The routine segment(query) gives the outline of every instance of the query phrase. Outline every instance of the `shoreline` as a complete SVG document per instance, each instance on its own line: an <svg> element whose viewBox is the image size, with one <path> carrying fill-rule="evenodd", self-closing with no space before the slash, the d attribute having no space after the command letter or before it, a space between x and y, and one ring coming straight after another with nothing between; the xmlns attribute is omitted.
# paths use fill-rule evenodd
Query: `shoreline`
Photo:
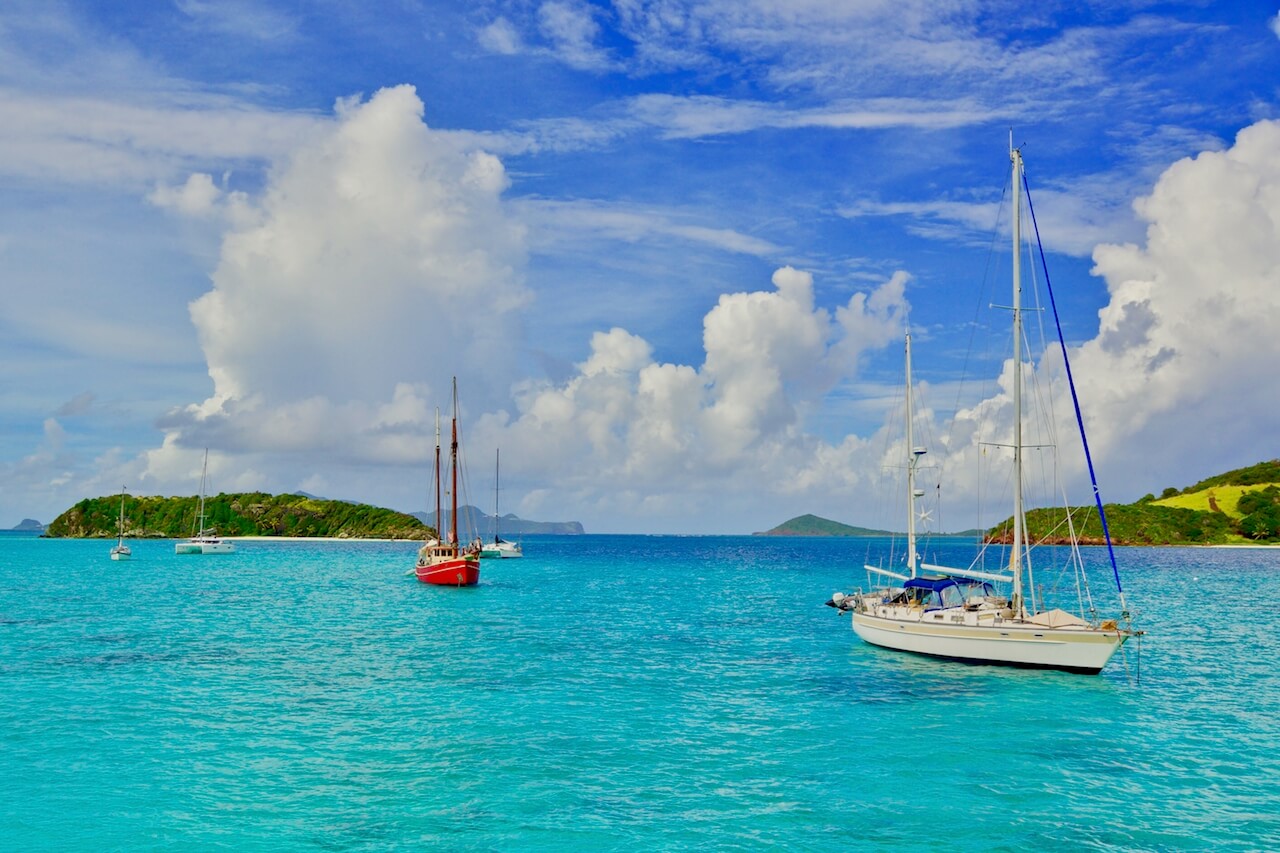
<svg viewBox="0 0 1280 853"><path fill-rule="evenodd" d="M1280 544L1250 543L1221 543L1219 544L1210 544L1198 546L1208 548L1241 549L1263 550L1280 547Z"/></svg>
<svg viewBox="0 0 1280 853"><path fill-rule="evenodd" d="M383 543L406 542L423 542L427 540L366 537L330 537L308 536L275 536L250 535L246 536L222 536L218 538L229 541L278 542L379 542Z"/></svg>

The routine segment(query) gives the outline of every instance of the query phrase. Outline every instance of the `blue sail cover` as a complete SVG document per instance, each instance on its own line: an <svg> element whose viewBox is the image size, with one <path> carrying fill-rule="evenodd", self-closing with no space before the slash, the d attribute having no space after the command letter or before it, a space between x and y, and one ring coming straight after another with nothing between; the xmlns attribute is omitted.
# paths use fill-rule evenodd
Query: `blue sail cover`
<svg viewBox="0 0 1280 853"><path fill-rule="evenodd" d="M940 576L936 577L926 577L922 576L906 580L902 586L906 589L923 589L938 591L953 586L983 586L983 581L959 577Z"/></svg>

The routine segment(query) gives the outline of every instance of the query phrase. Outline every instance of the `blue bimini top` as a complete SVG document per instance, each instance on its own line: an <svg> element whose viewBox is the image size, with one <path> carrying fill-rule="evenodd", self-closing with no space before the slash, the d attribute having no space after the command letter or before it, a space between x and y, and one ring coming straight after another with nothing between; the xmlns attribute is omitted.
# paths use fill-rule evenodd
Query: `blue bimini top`
<svg viewBox="0 0 1280 853"><path fill-rule="evenodd" d="M925 611L963 606L970 595L989 596L993 594L992 586L980 580L961 577L942 576L912 578L904 582L904 590L915 600L924 605Z"/></svg>
<svg viewBox="0 0 1280 853"><path fill-rule="evenodd" d="M904 584L905 589L917 588L938 591L953 586L983 586L983 581L968 578L945 576L926 577L922 576L907 580Z"/></svg>

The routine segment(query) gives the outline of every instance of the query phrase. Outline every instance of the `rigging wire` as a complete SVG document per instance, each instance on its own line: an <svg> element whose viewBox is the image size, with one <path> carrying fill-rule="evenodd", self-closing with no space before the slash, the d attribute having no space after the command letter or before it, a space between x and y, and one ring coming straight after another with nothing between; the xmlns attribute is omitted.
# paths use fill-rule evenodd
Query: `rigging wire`
<svg viewBox="0 0 1280 853"><path fill-rule="evenodd" d="M946 440L946 447L954 448L958 414L964 397L971 364L975 359L975 343L981 323L979 319L984 297L992 291L997 252L996 247L999 236L999 226L1009 189L1008 182L1000 181L1003 187L1001 197L997 206L978 299L974 303L973 315L968 325L970 334L967 342ZM984 566L988 543L983 532L984 503L983 478L978 476L975 487L976 517L979 532L977 539L977 552L971 566ZM947 468L950 459L941 459L937 467L937 477L935 488L940 506L942 485L949 472ZM985 377L980 384L979 399L985 399L988 395L987 381ZM983 357L989 356L990 336L984 336ZM979 444L979 459L974 461L981 467L981 458L988 451Z"/></svg>
<svg viewBox="0 0 1280 853"><path fill-rule="evenodd" d="M1073 375L1065 345L1061 324L1047 268L1047 264L1030 195L1029 187L1024 173L1022 177L1023 184L1026 189L1028 206L1040 253L1040 257L1045 276L1046 289L1049 296L1059 340L1062 346L1063 361L1067 377L1095 500L1114 578L1119 595L1123 615L1127 615L1123 591L1105 512L1086 434Z"/></svg>
<svg viewBox="0 0 1280 853"><path fill-rule="evenodd" d="M902 466L888 463L893 444L898 440L893 437L904 434L905 429L898 429L898 417L906 408L904 383L896 383L892 404L889 408L885 426L882 435L883 439L880 457L879 475L882 493L899 495L900 489L888 489L887 484L895 476L891 473ZM880 504L881 512L875 516L882 529L892 529L894 524L889 518L889 509L897 506L896 499L891 506L888 502ZM890 546L888 558L889 566L896 566L898 561L899 535L894 531L890 537ZM870 565L873 540L868 537L864 559L864 565ZM896 514L896 518L902 518L901 514ZM906 417L910 417L910 413L906 413Z"/></svg>

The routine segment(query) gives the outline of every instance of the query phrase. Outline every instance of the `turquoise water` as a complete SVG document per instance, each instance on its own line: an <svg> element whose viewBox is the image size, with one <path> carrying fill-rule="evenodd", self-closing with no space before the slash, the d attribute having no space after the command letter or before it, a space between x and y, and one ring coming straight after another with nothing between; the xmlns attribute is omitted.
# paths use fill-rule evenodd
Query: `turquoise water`
<svg viewBox="0 0 1280 853"><path fill-rule="evenodd" d="M170 542L136 542L131 563L109 562L110 541L49 541L5 534L0 545L0 848L18 850L754 849L819 850L1280 850L1280 679L1277 675L1280 550L1121 549L1127 588L1147 630L1136 684L1137 648L1096 677L935 662L865 646L823 600L860 582L865 542L810 539L601 536L526 538L524 560L485 563L481 586L464 590L427 587L410 577L412 544L243 542L233 556L177 557Z"/></svg>

